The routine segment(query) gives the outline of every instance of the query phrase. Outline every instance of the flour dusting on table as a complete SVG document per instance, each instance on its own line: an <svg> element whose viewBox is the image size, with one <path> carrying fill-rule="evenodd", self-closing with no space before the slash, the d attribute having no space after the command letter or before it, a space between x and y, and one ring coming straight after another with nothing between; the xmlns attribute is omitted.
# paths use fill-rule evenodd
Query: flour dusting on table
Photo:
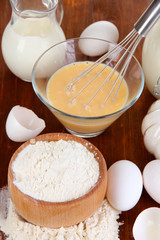
<svg viewBox="0 0 160 240"><path fill-rule="evenodd" d="M93 216L82 222L76 225L66 228L62 227L58 229L54 229L36 226L32 224L27 222L18 215L9 197L8 191L7 187L0 190L0 230L7 236L7 240L67 240L119 240L119 225L118 221L120 212L112 208L108 203L106 199L102 202L100 207Z"/></svg>

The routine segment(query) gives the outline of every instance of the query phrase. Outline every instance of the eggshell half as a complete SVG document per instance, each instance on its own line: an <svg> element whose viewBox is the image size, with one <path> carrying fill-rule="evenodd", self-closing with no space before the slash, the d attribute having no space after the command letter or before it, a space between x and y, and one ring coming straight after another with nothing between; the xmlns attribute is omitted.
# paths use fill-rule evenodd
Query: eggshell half
<svg viewBox="0 0 160 240"><path fill-rule="evenodd" d="M143 171L143 177L144 187L148 193L151 197L153 199L158 203L160 204L160 160L154 160L150 162L145 166L145 167Z"/></svg>
<svg viewBox="0 0 160 240"><path fill-rule="evenodd" d="M141 212L136 219L134 224L133 227L133 235L135 240L159 240L160 238L160 208L152 207L153 208L149 208Z"/></svg>
<svg viewBox="0 0 160 240"><path fill-rule="evenodd" d="M127 160L121 160L116 162L109 168L108 173L108 183L106 195L109 202L115 209L122 211L126 211L134 207L137 203L140 198L142 192L143 186L143 181L141 172L137 166L132 162Z"/></svg>
<svg viewBox="0 0 160 240"><path fill-rule="evenodd" d="M80 38L96 38L106 40L112 42L117 43L119 38L119 32L116 26L112 23L108 21L97 21L99 22L95 22L90 25L81 33ZM99 56L103 54L109 50L109 43L101 41L101 42L97 40L98 41L93 40L93 41L85 39L80 39L79 42L79 46L81 50L85 55L90 56Z"/></svg>
<svg viewBox="0 0 160 240"><path fill-rule="evenodd" d="M142 123L142 134L144 134L147 129L153 125L157 123L159 123L160 126L160 109L158 109L153 111L152 111L147 114L146 115L143 120Z"/></svg>
<svg viewBox="0 0 160 240"><path fill-rule="evenodd" d="M19 142L23 142L28 140L36 136L45 128L45 124L44 120L40 119L33 111L24 107L17 105L18 106L14 106L9 113L6 122L6 132L8 136L12 141Z"/></svg>
<svg viewBox="0 0 160 240"><path fill-rule="evenodd" d="M155 123L157 124L151 125L153 126L149 128L145 131L144 138L144 144L147 150L157 158L160 158L159 154L157 153L159 152L158 149L160 145L160 123Z"/></svg>

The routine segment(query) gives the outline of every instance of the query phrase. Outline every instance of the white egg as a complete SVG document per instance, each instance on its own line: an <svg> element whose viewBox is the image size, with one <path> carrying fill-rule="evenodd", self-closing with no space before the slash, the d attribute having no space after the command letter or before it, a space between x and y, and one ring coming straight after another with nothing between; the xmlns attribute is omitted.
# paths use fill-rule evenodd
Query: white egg
<svg viewBox="0 0 160 240"><path fill-rule="evenodd" d="M134 224L133 227L133 235L135 240L160 240L160 208L154 207L146 209L140 213L136 219Z"/></svg>
<svg viewBox="0 0 160 240"><path fill-rule="evenodd" d="M122 211L126 211L132 208L136 205L139 200L142 193L143 185L142 175L140 170L139 169L133 162L126 160L122 160L115 162L108 170L108 182L106 195L109 202L115 209Z"/></svg>
<svg viewBox="0 0 160 240"><path fill-rule="evenodd" d="M112 42L117 43L119 38L119 32L116 26L112 23L108 21L97 21L99 22L95 22L90 25L81 33L80 38L96 38L106 40ZM81 39L79 42L79 46L83 54L87 55L88 56L99 56L103 54L109 50L110 46L110 44L104 41Z"/></svg>
<svg viewBox="0 0 160 240"><path fill-rule="evenodd" d="M143 171L143 178L144 186L149 195L158 203L160 204L160 160L154 160L150 162L145 166L145 167Z"/></svg>
<svg viewBox="0 0 160 240"><path fill-rule="evenodd" d="M18 106L14 106L9 113L6 122L6 132L8 136L12 141L19 142L23 142L28 140L36 136L45 128L45 124L44 120L40 119L33 111L24 107L17 105Z"/></svg>

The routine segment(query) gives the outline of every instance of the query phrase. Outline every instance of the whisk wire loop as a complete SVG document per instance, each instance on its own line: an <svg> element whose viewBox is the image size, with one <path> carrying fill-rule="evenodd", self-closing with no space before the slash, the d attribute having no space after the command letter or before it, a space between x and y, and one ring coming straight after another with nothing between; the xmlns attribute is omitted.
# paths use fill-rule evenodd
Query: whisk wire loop
<svg viewBox="0 0 160 240"><path fill-rule="evenodd" d="M117 84L120 78L121 78L120 82L118 86L115 94L113 98L113 100L114 100L122 83L123 80L129 65L132 57L137 47L137 46L141 40L142 38L142 36L137 33L136 32L137 36L136 34L134 41L132 43L124 53L113 69L112 71L116 71L115 70L120 64L123 59L126 55L128 53L127 59L126 59L120 72L119 73L118 77L117 77L115 82L111 90L105 100L101 107L104 106L104 105L110 96L113 91L113 90ZM130 50L131 48L131 52Z"/></svg>
<svg viewBox="0 0 160 240"><path fill-rule="evenodd" d="M133 29L131 33L121 42L122 44L123 45L118 45L112 49L103 56L100 61L97 62L98 65L99 63L107 59L103 57L106 55L109 57L114 53L118 50L117 54L118 54L123 50L122 46L126 47L129 43L131 41L133 41L128 48L121 57L112 70L104 80L103 82L97 90L93 95L87 102L84 106L85 108L90 103L107 81L111 81L110 80L114 74L114 73L119 66L121 62L124 58L137 39L139 36L139 34ZM121 71L115 81L112 88L109 93L104 102L102 103L101 108L102 108L110 96L118 82L121 77L121 80L117 89L116 93L113 98L114 101L119 89L122 82L127 69L132 56L133 55L132 50L130 54L131 57L128 57ZM102 71L114 60L114 56L113 56L108 63L106 67L106 65L82 88L71 100L71 102L86 88L87 88L92 81L98 76L99 76ZM133 40L134 38L134 42ZM128 61L128 65L127 63Z"/></svg>
<svg viewBox="0 0 160 240"><path fill-rule="evenodd" d="M72 90L72 87L83 77L90 73L92 70L105 61L105 65L82 89L70 100L71 102L78 97L80 93L82 93L83 90L88 87L90 83L98 77L105 69L108 65L110 67L111 63L114 66L109 74L104 80L103 82L93 95L84 106L85 107L90 103L104 85L104 84L110 80L115 72L118 72L117 69L120 65L124 61L122 68L119 72L119 74L113 83L108 95L105 99L106 100L102 103L101 107L103 107L107 100L108 100L117 84L118 86L114 95L113 100L115 99L119 90L126 73L132 57L138 45L141 40L148 32L158 19L159 19L160 15L160 1L158 0L153 0L152 2L134 26L134 28L120 43L113 47L111 44L111 49L96 61L93 63L88 67L68 84L67 87L68 89ZM120 57L118 62L116 58L116 64L114 65L114 61L116 57ZM122 50L123 51L122 56L119 56ZM121 80L120 81L119 85L118 83L119 80Z"/></svg>
<svg viewBox="0 0 160 240"><path fill-rule="evenodd" d="M111 49L96 61L93 63L88 67L81 73L72 80L67 86L68 87L73 87L74 84L78 81L84 76L94 69L94 67L95 67L99 64L103 62L106 58L117 50L117 46L115 46L115 47ZM136 33L132 30L133 31L129 33L119 44L119 46L121 45L122 47L124 43L125 44L126 41L134 34Z"/></svg>
<svg viewBox="0 0 160 240"><path fill-rule="evenodd" d="M112 54L116 52L118 47L119 47L121 53L123 45L128 41L128 42L131 41L134 36L137 32L133 29L119 44L117 48L117 46L115 46L106 53L96 61L93 63L88 67L81 73L77 76L68 84L67 83L67 88L70 89L74 86L74 84L78 81L84 76L89 73L98 65L104 61ZM111 62L113 59L110 60L110 61ZM79 95L78 93L77 97Z"/></svg>
<svg viewBox="0 0 160 240"><path fill-rule="evenodd" d="M134 46L133 45L131 52L130 50L130 54L129 54L127 59L121 72L119 76L121 75L121 77L122 75L121 80L114 96L113 101L117 95L118 92L123 80L129 65L132 57L138 45L142 38L142 37L143 36L139 35ZM108 98L106 98L104 102L105 105L105 101L106 102ZM118 83L118 80L117 81Z"/></svg>

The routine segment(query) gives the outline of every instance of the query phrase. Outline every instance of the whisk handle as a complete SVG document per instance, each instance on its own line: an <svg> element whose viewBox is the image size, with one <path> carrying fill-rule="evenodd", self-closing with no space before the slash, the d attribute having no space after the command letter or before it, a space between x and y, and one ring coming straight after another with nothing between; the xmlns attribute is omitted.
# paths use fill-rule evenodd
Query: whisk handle
<svg viewBox="0 0 160 240"><path fill-rule="evenodd" d="M146 10L138 20L135 24L134 27L137 32L144 37L145 37L157 20L159 19L160 15L160 0L153 0L149 6Z"/></svg>

